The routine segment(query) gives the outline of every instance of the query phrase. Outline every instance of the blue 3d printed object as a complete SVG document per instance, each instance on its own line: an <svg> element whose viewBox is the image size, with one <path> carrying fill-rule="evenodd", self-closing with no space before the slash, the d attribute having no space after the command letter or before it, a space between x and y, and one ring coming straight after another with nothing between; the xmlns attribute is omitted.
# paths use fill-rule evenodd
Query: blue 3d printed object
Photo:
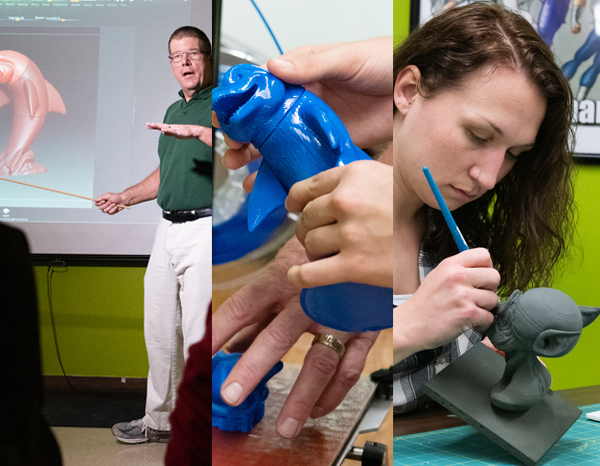
<svg viewBox="0 0 600 466"><path fill-rule="evenodd" d="M253 65L238 65L231 68L225 75L220 86L213 90L213 109L225 134L235 141L254 144L263 157L249 201L248 212L248 227L251 232L271 213L283 208L288 192L292 185L333 167L345 165L358 160L371 160L365 153L353 144L347 131L340 119L320 98L302 87L285 83L266 71ZM303 309L307 315L320 324L340 330L356 332L373 331L392 327L392 290L388 288L352 283L343 283L301 290L300 301Z"/></svg>
<svg viewBox="0 0 600 466"><path fill-rule="evenodd" d="M283 368L283 364L280 360L267 374L250 394L243 403L235 407L227 405L220 396L221 386L243 354L238 353L227 354L220 350L212 359L212 426L227 431L233 431L250 432L253 428L264 417L265 403L269 391L266 385L268 381Z"/></svg>

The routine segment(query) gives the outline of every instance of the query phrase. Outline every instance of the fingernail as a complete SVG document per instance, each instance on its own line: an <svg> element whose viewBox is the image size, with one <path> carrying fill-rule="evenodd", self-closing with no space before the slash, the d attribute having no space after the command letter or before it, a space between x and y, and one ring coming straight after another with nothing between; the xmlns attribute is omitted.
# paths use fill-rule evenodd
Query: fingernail
<svg viewBox="0 0 600 466"><path fill-rule="evenodd" d="M286 418L281 424L278 428L278 431L280 435L286 438L292 438L296 436L299 429L299 422L292 418Z"/></svg>
<svg viewBox="0 0 600 466"><path fill-rule="evenodd" d="M286 70L290 70L293 68L293 64L291 62L279 59L273 59L277 62L281 69Z"/></svg>
<svg viewBox="0 0 600 466"><path fill-rule="evenodd" d="M324 410L323 408L316 406L315 406L312 411L310 417L314 419L316 419L323 416Z"/></svg>
<svg viewBox="0 0 600 466"><path fill-rule="evenodd" d="M236 382L230 384L221 391L221 396L228 404L233 405L237 405L240 398L243 390L241 385Z"/></svg>

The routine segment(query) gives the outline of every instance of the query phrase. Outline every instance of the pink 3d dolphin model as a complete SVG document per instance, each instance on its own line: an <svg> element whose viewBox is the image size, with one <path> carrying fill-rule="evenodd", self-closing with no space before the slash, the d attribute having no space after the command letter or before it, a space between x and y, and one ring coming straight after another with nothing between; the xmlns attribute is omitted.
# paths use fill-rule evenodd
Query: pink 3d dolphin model
<svg viewBox="0 0 600 466"><path fill-rule="evenodd" d="M0 51L0 107L12 102L13 110L13 122L12 129L7 147L0 155L0 175L26 175L42 173L47 170L45 166L34 162L34 153L29 149L43 125L47 112L67 113L61 97L55 88L45 80L41 72L34 62L24 55L14 51Z"/></svg>

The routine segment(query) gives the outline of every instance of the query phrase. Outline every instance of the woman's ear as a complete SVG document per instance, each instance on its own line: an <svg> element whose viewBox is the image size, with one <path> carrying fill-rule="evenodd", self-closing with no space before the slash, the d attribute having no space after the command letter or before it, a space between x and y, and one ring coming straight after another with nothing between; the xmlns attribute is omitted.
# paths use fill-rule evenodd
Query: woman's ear
<svg viewBox="0 0 600 466"><path fill-rule="evenodd" d="M394 86L394 103L399 112L405 116L414 100L418 94L418 84L421 77L421 73L417 66L413 65L409 65L399 72L396 78Z"/></svg>

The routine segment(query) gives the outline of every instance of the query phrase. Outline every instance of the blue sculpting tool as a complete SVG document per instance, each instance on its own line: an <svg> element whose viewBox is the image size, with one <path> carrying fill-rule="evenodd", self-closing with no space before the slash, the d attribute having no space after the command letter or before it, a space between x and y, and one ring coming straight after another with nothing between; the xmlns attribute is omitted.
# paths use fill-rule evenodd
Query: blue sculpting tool
<svg viewBox="0 0 600 466"><path fill-rule="evenodd" d="M428 168L423 166L423 171L435 197L446 222L450 230L454 240L460 252L468 250L469 248L463 237L450 212L434 180Z"/></svg>

